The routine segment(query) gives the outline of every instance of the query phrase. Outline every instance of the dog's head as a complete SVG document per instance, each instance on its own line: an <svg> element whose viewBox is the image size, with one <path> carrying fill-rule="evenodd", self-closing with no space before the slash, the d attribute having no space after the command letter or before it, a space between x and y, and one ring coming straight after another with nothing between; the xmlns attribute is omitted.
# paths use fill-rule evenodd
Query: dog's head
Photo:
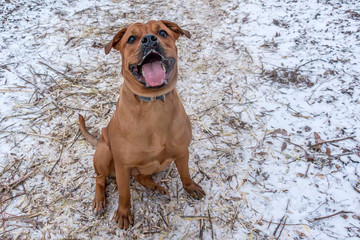
<svg viewBox="0 0 360 240"><path fill-rule="evenodd" d="M155 95L159 95L164 94L170 91L175 87L177 79L177 50L175 42L182 34L189 38L191 33L182 29L175 23L163 20L161 21L150 21L145 24L140 23L136 23L120 30L114 37L105 47L105 53L108 54L112 48L120 51L122 58L122 74L131 91L138 95L151 97Z"/></svg>

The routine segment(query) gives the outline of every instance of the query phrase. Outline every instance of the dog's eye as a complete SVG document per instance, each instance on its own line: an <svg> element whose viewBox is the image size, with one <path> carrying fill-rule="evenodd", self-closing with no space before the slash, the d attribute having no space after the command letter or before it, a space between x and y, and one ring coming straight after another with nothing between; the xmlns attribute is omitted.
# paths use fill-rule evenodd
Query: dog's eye
<svg viewBox="0 0 360 240"><path fill-rule="evenodd" d="M127 43L131 43L130 44L134 42L135 42L136 38L135 36L130 36L128 39Z"/></svg>
<svg viewBox="0 0 360 240"><path fill-rule="evenodd" d="M168 34L165 30L160 30L159 33L159 35L163 37L164 38L165 38L169 35Z"/></svg>

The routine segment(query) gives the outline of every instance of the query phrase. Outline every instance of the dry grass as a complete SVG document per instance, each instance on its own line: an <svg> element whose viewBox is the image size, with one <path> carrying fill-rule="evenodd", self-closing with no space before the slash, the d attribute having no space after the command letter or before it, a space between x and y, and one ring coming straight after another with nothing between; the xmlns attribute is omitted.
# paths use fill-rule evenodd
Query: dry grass
<svg viewBox="0 0 360 240"><path fill-rule="evenodd" d="M117 189L115 179L109 179L106 191L107 199L107 209L103 214L95 216L90 208L94 192L95 176L92 165L93 148L80 137L77 117L79 112L85 115L90 131L98 133L100 128L107 125L113 113L121 84L119 54L113 52L106 59L103 55L103 46L119 28L152 13L145 3L136 14L126 13L107 5L87 8L70 15L56 12L61 22L46 36L35 31L33 39L47 45L46 37L53 36L58 48L53 54L36 56L36 60L0 66L14 76L22 85L12 89L0 89L0 92L9 92L19 97L23 94L30 94L14 103L14 110L9 114L0 118L0 138L9 148L4 157L6 161L0 168L0 239L78 239L109 238L136 239L229 239L235 236L243 236L249 239L277 239L294 232L300 238L310 237L317 221L334 217L360 217L354 212L340 210L333 215L320 216L301 222L291 221L291 199L287 200L280 217L275 216L268 219L267 211L256 208L271 202L274 195L279 199L285 198L291 186L267 184L271 174L264 169L269 165L280 166L288 172L295 173L294 180L315 178L326 181L326 177L320 170L328 165L340 171L344 167L339 160L341 156L359 153L358 148L346 149L341 146L341 141L354 141L353 136L317 141L311 129L304 128L307 138L302 132L300 144L298 135L279 129L274 129L266 124L273 113L259 105L259 89L264 85L284 85L288 87L306 88L317 84L308 72L302 69L308 62L299 66L265 69L261 61L244 46L222 33L209 37L209 32L218 32L218 21L212 20L226 18L228 13L220 8L221 2L206 2L208 12L202 13L208 24L196 24L185 26L192 34L194 41L182 39L178 42L180 74L178 88L193 125L193 140L190 147L191 173L195 181L201 184L207 193L206 200L195 201L183 190L176 168L172 165L165 171L155 175L155 180L172 192L170 200L145 189L132 179L131 184L132 207L135 217L135 225L127 231L120 230L113 221L117 205ZM293 120L314 118L317 116L294 110L290 104L285 107ZM196 2L183 11L191 20ZM117 20L116 16L123 16L123 20L116 26L109 27L110 23ZM162 17L162 8L158 8L155 17ZM340 149L344 150L341 154L332 154ZM352 186L359 193L359 184ZM284 107L281 103L276 102L276 107ZM357 228L348 228L356 234ZM308 102L315 101L312 94ZM101 15L103 19L97 20L96 15ZM81 18L92 20L86 23ZM232 12L239 6L232 6Z"/></svg>

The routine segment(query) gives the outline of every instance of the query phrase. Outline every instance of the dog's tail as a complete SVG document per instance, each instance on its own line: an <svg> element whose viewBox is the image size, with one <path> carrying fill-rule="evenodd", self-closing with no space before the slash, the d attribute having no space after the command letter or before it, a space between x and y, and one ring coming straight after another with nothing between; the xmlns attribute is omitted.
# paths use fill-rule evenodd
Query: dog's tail
<svg viewBox="0 0 360 240"><path fill-rule="evenodd" d="M96 147L98 142L98 139L88 131L85 125L85 121L83 116L80 113L79 115L80 129L83 136L92 146Z"/></svg>

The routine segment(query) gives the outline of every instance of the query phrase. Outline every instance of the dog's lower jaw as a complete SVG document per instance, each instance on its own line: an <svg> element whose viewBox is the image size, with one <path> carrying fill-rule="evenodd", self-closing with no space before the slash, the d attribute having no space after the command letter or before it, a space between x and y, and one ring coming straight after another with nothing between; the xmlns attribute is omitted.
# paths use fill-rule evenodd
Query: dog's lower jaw
<svg viewBox="0 0 360 240"><path fill-rule="evenodd" d="M124 72L123 76L125 80L121 87L120 94L120 96L124 92L131 92L133 96L137 96L148 97L152 98L163 95L171 94L175 90L177 81L177 70L175 67L173 73L167 81L167 84L162 86L158 88L150 87L152 88L146 88L146 86L142 83L136 80L134 76L133 76L131 72L127 71Z"/></svg>
<svg viewBox="0 0 360 240"><path fill-rule="evenodd" d="M155 51L156 52L151 52L148 56L150 55L149 59L145 56L140 63L132 64L128 65L128 69L136 80L147 88L152 88L157 89L167 85L169 78L171 78L174 69L176 61L173 57L166 58L159 54ZM154 79L154 75L157 75L157 78ZM150 57L154 55L156 57Z"/></svg>
<svg viewBox="0 0 360 240"><path fill-rule="evenodd" d="M164 82L164 83L158 86L150 86L146 83L144 84L146 88L153 89L159 89L167 85L168 84L168 80L166 78Z"/></svg>

